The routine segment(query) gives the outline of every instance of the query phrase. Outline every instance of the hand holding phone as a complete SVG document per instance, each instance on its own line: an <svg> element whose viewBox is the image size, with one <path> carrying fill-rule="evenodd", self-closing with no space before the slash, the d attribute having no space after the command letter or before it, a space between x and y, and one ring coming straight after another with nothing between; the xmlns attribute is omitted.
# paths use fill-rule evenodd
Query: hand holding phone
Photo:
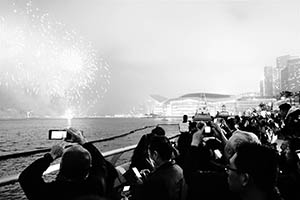
<svg viewBox="0 0 300 200"><path fill-rule="evenodd" d="M124 177L130 185L141 184L142 184L142 175L141 175L136 167L135 167L128 169L123 175Z"/></svg>
<svg viewBox="0 0 300 200"><path fill-rule="evenodd" d="M81 130L77 130L77 129L70 127L72 128L68 128L67 130L67 134L71 135L69 136L71 137L67 137L65 140L65 141L75 143L81 144L81 145L87 142L87 141L83 135L83 132Z"/></svg>

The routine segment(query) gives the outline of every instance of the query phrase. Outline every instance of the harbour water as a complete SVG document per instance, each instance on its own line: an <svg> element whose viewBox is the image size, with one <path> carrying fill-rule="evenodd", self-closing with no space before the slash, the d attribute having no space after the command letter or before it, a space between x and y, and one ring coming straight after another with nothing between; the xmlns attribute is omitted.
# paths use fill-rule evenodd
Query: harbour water
<svg viewBox="0 0 300 200"><path fill-rule="evenodd" d="M18 119L0 120L0 156L18 152L45 148L49 148L56 143L62 142L58 141L48 140L48 129L63 129L69 126L82 130L86 138L90 141L96 140L101 138L105 138L118 135L129 132L133 130L148 126L160 124L171 124L178 123L181 119L170 119L167 121L162 121L161 119L147 118L80 118L69 121L66 119ZM41 154L1 161L0 166L0 177L3 177L19 173L33 161L43 155ZM99 150L103 152L137 143L142 134L149 133L153 127L136 132L127 136L110 141L96 144ZM1 187L0 188L0 199L26 199L18 183ZM166 131L167 135L172 135L177 133L177 126L161 125Z"/></svg>

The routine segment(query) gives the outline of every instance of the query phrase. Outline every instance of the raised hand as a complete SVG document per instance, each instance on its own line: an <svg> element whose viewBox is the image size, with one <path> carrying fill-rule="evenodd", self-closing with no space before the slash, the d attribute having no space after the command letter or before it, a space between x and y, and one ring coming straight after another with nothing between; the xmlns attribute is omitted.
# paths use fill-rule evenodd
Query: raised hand
<svg viewBox="0 0 300 200"><path fill-rule="evenodd" d="M53 146L52 147L50 151L50 155L52 156L53 160L54 160L62 156L64 149L63 144L57 144Z"/></svg>
<svg viewBox="0 0 300 200"><path fill-rule="evenodd" d="M198 131L194 133L192 139L191 146L198 146L201 142L204 136L203 135L205 125L204 127L203 125L201 129L198 129Z"/></svg>
<svg viewBox="0 0 300 200"><path fill-rule="evenodd" d="M81 145L87 142L87 141L83 135L83 132L74 128L71 127L67 129L67 134L69 134L69 137L68 135L65 141L75 143L81 144Z"/></svg>

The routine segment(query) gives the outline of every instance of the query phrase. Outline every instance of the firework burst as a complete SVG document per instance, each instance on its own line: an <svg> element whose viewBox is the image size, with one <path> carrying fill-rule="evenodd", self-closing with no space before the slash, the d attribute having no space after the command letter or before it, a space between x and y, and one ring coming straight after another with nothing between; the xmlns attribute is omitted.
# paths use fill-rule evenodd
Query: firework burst
<svg viewBox="0 0 300 200"><path fill-rule="evenodd" d="M28 1L23 5L18 5L14 2L10 8L11 12L6 16L0 16L0 89L6 88L13 93L19 98L31 99L42 102L43 106L47 106L62 113L68 109L72 109L76 115L87 115L103 97L107 90L109 83L110 76L109 65L101 58L97 58L97 52L93 49L92 44L79 35L73 30L69 30L65 24L53 18L47 13L38 8L34 7L32 1ZM35 106L29 103L22 108L33 110Z"/></svg>

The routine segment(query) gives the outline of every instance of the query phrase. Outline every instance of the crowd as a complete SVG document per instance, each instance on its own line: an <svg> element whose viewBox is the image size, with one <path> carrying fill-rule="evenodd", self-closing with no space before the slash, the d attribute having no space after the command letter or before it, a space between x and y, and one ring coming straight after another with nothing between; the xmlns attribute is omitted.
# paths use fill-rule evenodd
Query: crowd
<svg viewBox="0 0 300 200"><path fill-rule="evenodd" d="M72 128L67 130L71 137L70 142L77 144L67 148L57 145L53 146L50 152L34 162L21 173L19 181L28 199L105 199L109 200L120 199L137 200L141 199L162 200L224 199L251 200L285 200L298 199L300 194L300 109L285 103L279 107L279 112L265 113L254 112L247 116L212 117L211 120L201 121L188 121L188 116L184 115L183 119L178 128L180 135L176 142L171 142L165 135L165 130L158 126L150 133L142 136L131 158L129 169L122 175L127 181L115 188L115 182L121 174L103 157L99 150L85 140L81 132ZM60 169L55 181L47 182L43 180L43 173L55 159L61 157Z"/></svg>

